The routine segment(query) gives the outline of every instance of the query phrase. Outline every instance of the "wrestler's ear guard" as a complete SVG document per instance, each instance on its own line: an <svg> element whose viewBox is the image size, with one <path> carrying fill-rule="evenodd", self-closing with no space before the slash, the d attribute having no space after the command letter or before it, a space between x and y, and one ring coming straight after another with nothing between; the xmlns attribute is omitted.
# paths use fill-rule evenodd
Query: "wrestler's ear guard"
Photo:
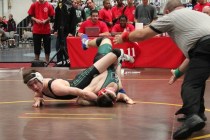
<svg viewBox="0 0 210 140"><path fill-rule="evenodd" d="M39 81L43 83L43 79L44 79L42 75L38 72L36 72L31 74L34 74L34 77L39 80Z"/></svg>
<svg viewBox="0 0 210 140"><path fill-rule="evenodd" d="M40 82L43 83L43 79L44 79L42 75L38 72L34 72L32 73L31 73L27 76L23 77L24 83L27 84L31 81L35 79L36 79Z"/></svg>

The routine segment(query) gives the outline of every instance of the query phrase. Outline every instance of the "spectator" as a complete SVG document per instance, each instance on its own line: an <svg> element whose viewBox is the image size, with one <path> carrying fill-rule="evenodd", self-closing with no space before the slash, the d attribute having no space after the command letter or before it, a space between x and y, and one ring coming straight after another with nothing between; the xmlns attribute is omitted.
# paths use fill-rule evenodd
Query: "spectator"
<svg viewBox="0 0 210 140"><path fill-rule="evenodd" d="M9 14L9 19L7 23L7 31L9 32L13 31L16 31L16 23L13 18L13 15L11 14Z"/></svg>
<svg viewBox="0 0 210 140"><path fill-rule="evenodd" d="M73 0L72 2L72 6L69 10L70 16L69 30L70 36L75 36L78 29L82 22L86 20L86 18L84 10L83 11L80 7L79 9L80 2L77 1L79 0Z"/></svg>
<svg viewBox="0 0 210 140"><path fill-rule="evenodd" d="M203 7L208 6L210 6L210 3L206 2L206 0L198 0L196 5L195 5L193 10L199 11L202 12Z"/></svg>
<svg viewBox="0 0 210 140"><path fill-rule="evenodd" d="M109 29L110 32L111 30L113 25L112 20L112 13L110 8L111 8L110 0L104 0L103 3L104 8L99 11L99 20L103 21L104 22L105 22Z"/></svg>
<svg viewBox="0 0 210 140"><path fill-rule="evenodd" d="M192 0L192 9L194 9L194 7L197 3L197 0Z"/></svg>
<svg viewBox="0 0 210 140"><path fill-rule="evenodd" d="M92 10L96 10L99 11L100 9L100 7L96 6L96 5L93 0L86 0L86 5L88 6L84 9L85 13L87 19L90 18L91 12Z"/></svg>
<svg viewBox="0 0 210 140"><path fill-rule="evenodd" d="M59 0L56 9L55 7L55 12L54 29L54 35L57 36L56 43L57 58L57 62L55 66L57 67L68 66L68 62L70 61L66 61L69 59L67 54L66 53L66 37L68 36L69 32L69 27L70 15L69 17L67 6L61 1L63 0Z"/></svg>
<svg viewBox="0 0 210 140"><path fill-rule="evenodd" d="M4 30L2 29L0 29L0 35L1 41L3 41L7 40L7 37Z"/></svg>
<svg viewBox="0 0 210 140"><path fill-rule="evenodd" d="M84 0L77 0L78 5L78 9L83 10L84 10L85 6Z"/></svg>
<svg viewBox="0 0 210 140"><path fill-rule="evenodd" d="M137 7L140 3L140 1L138 0L134 0L134 5Z"/></svg>
<svg viewBox="0 0 210 140"><path fill-rule="evenodd" d="M161 7L159 0L155 0L154 5L156 9L158 15L159 13L160 15L160 5Z"/></svg>
<svg viewBox="0 0 210 140"><path fill-rule="evenodd" d="M50 26L50 20L55 14L53 7L53 6L46 1L44 0L39 0L32 4L29 10L28 11L29 17L30 15L33 22L33 36L34 46L35 60L39 60L41 49L41 43L43 38L44 49L45 53L45 58L46 62L49 62L49 60L51 49L51 40L50 36L51 31Z"/></svg>
<svg viewBox="0 0 210 140"><path fill-rule="evenodd" d="M152 21L157 19L157 17L156 8L153 6L148 4L148 0L143 0L143 3L139 5L136 7L135 16L135 22L143 23L145 25L149 25Z"/></svg>
<svg viewBox="0 0 210 140"><path fill-rule="evenodd" d="M127 21L127 17L125 15L121 15L119 18L120 24L115 24L112 29L112 35L121 34L123 32L130 32L134 30L135 29L133 25L132 24L128 24Z"/></svg>
<svg viewBox="0 0 210 140"><path fill-rule="evenodd" d="M6 16L3 16L3 22L7 24L8 20L7 22Z"/></svg>
<svg viewBox="0 0 210 140"><path fill-rule="evenodd" d="M99 17L99 12L96 10L92 10L91 13L91 18L83 22L80 27L78 32L78 36L83 36L81 35L85 34L85 28L88 27L99 27L100 32L99 36L110 36L110 34L107 26L104 22L100 21L99 22L99 18L98 15Z"/></svg>
<svg viewBox="0 0 210 140"><path fill-rule="evenodd" d="M204 13L210 16L210 6L205 6L202 11Z"/></svg>
<svg viewBox="0 0 210 140"><path fill-rule="evenodd" d="M117 5L116 0L110 0L111 6L112 7Z"/></svg>
<svg viewBox="0 0 210 140"><path fill-rule="evenodd" d="M134 25L134 17L136 6L134 5L134 1L132 0L127 0L127 6L124 7L122 15L123 13L128 19L128 21L127 22Z"/></svg>
<svg viewBox="0 0 210 140"><path fill-rule="evenodd" d="M192 0L189 0L188 4L187 2L185 6L185 7L192 10L193 8Z"/></svg>
<svg viewBox="0 0 210 140"><path fill-rule="evenodd" d="M0 29L3 29L5 32L7 28L7 24L4 22L2 17L0 15Z"/></svg>
<svg viewBox="0 0 210 140"><path fill-rule="evenodd" d="M13 18L13 15L11 14L9 14L9 19L7 23L7 32L9 32L9 39L10 37L9 42L9 47L15 47L15 43L14 34L16 31L16 23Z"/></svg>
<svg viewBox="0 0 210 140"><path fill-rule="evenodd" d="M124 7L123 0L117 0L117 5L113 7L112 6L111 12L112 10L112 16L113 26L115 23L119 23L119 17L122 15Z"/></svg>
<svg viewBox="0 0 210 140"><path fill-rule="evenodd" d="M1 48L1 45L3 50L6 46L6 41L8 38L4 30L0 28L0 40L1 38L0 42L0 46Z"/></svg>
<svg viewBox="0 0 210 140"><path fill-rule="evenodd" d="M57 3L56 0L51 0L50 3L50 5L51 3L54 9L57 7Z"/></svg>

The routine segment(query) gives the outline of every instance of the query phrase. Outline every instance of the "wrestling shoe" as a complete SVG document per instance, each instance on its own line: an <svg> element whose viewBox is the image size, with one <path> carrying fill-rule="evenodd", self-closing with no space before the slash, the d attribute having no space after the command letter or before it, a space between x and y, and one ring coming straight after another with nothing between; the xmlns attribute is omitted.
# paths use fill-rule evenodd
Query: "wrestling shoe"
<svg viewBox="0 0 210 140"><path fill-rule="evenodd" d="M122 61L126 61L132 63L134 63L135 60L134 59L132 56L125 54L123 49L120 49L121 53L121 55L118 59L118 62Z"/></svg>
<svg viewBox="0 0 210 140"><path fill-rule="evenodd" d="M83 50L87 50L88 49L87 46L88 36L85 34L84 33L81 37L82 45Z"/></svg>

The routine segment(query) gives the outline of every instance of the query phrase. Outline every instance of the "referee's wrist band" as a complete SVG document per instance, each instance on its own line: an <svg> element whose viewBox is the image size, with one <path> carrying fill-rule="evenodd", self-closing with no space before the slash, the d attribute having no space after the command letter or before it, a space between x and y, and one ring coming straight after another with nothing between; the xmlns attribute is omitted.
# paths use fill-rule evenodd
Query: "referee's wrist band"
<svg viewBox="0 0 210 140"><path fill-rule="evenodd" d="M176 78L178 78L182 76L183 75L183 71L182 73L178 68L176 69L175 69L174 73Z"/></svg>

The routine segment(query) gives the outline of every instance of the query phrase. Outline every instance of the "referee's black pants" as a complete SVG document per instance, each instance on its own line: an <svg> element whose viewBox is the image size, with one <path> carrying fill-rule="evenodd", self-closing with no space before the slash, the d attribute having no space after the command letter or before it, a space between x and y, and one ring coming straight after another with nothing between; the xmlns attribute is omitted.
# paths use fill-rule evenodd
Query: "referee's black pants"
<svg viewBox="0 0 210 140"><path fill-rule="evenodd" d="M194 48L189 51L189 55L190 59L189 66L185 74L184 80L182 84L181 95L183 101L183 105L181 109L178 111L183 114L190 116L194 114L199 114L204 113L205 109L204 100L204 96L206 81L208 78L210 74L210 35L208 38L208 36L200 39L196 44Z"/></svg>

